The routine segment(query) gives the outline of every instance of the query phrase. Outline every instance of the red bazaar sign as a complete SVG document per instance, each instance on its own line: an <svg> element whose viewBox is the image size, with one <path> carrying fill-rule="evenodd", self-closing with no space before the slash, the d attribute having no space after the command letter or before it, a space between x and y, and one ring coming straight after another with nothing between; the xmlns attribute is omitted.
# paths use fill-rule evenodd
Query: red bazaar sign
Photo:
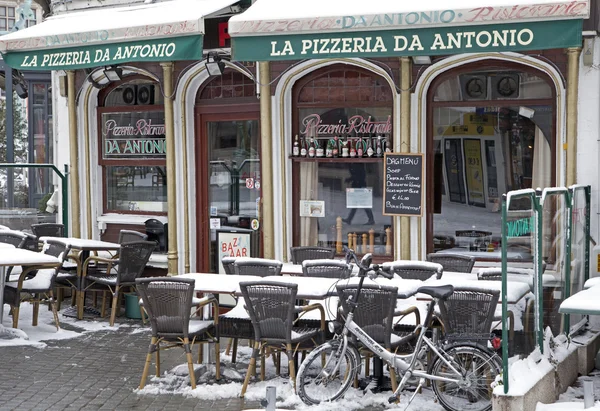
<svg viewBox="0 0 600 411"><path fill-rule="evenodd" d="M320 136L325 135L360 134L390 134L392 130L391 116L388 115L386 121L373 121L371 116L366 118L360 115L355 115L349 118L345 124L340 119L337 124L324 124L319 114L310 114L301 121L301 128L300 133L304 135Z"/></svg>

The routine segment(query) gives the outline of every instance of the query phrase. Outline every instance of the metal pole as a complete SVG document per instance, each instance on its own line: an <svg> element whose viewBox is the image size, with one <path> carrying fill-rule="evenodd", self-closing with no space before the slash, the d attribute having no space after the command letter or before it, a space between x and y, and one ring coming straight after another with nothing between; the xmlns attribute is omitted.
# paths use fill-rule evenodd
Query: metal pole
<svg viewBox="0 0 600 411"><path fill-rule="evenodd" d="M535 297L537 304L536 310L537 318L537 327L536 331L537 335L537 341L541 354L544 350L544 346L543 342L544 338L543 329L543 285L542 260L543 240L542 236L543 232L543 210L539 200L543 191L539 190L536 190L536 195L532 197L532 208L535 212L536 218L536 233L534 251L535 265L534 270L537 280L537 288Z"/></svg>
<svg viewBox="0 0 600 411"><path fill-rule="evenodd" d="M507 198L506 194L502 194L501 221L501 234L502 238L501 257L502 285L502 348L503 370L503 381L504 393L506 394L509 390L508 367L508 346L509 342L508 338L507 319L507 267L507 250L508 246L507 241Z"/></svg>
<svg viewBox="0 0 600 411"><path fill-rule="evenodd" d="M568 59L567 78L567 113L566 130L567 134L566 139L566 154L567 158L566 185L569 186L575 184L577 179L577 147L578 95L579 67L579 59L582 48L567 48Z"/></svg>
<svg viewBox="0 0 600 411"><path fill-rule="evenodd" d="M13 89L13 83L12 68L5 66L5 83L6 99L5 114L6 146L6 163L14 163L14 112ZM14 207L14 170L7 170L7 206L9 209Z"/></svg>
<svg viewBox="0 0 600 411"><path fill-rule="evenodd" d="M67 70L68 90L69 135L70 153L70 175L72 199L71 206L72 237L80 237L81 232L80 215L80 192L79 175L78 158L79 156L78 149L76 102L75 71Z"/></svg>
<svg viewBox="0 0 600 411"><path fill-rule="evenodd" d="M165 62L160 64L163 69L163 80L164 102L165 120L166 156L167 179L168 223L168 253L167 257L168 265L168 275L176 275L178 271L177 232L177 221L176 192L177 182L176 178L174 122L173 98L174 94L173 87L173 70L174 66L173 62Z"/></svg>
<svg viewBox="0 0 600 411"><path fill-rule="evenodd" d="M572 231L573 209L573 201L572 190L568 190L564 195L567 206L566 237L565 250L565 287L563 300L567 298L571 295L571 253ZM564 327L563 332L569 334L570 330L570 315L564 315Z"/></svg>
<svg viewBox="0 0 600 411"><path fill-rule="evenodd" d="M273 173L272 156L273 158L272 141L271 116L271 96L270 79L271 71L269 62L259 62L260 72L260 119L261 141L261 180L260 192L262 203L262 219L261 224L262 228L263 252L265 258L275 258L274 241L274 217Z"/></svg>
<svg viewBox="0 0 600 411"><path fill-rule="evenodd" d="M412 74L412 61L410 57L400 57L401 67L401 77L400 81L401 93L400 135L401 139L400 152L410 153L410 133L411 109L410 98L411 94L410 90ZM410 217L400 217L401 243L401 259L406 260L411 260L411 237L410 228L411 222Z"/></svg>

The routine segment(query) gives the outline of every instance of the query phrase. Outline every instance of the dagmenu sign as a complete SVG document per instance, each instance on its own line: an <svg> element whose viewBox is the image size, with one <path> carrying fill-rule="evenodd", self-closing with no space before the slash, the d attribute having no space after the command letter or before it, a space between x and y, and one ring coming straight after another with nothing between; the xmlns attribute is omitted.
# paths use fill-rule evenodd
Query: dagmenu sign
<svg viewBox="0 0 600 411"><path fill-rule="evenodd" d="M422 201L423 203L423 154L397 153L385 153L384 158L384 196L383 215L390 215L413 216L422 216L423 212Z"/></svg>
<svg viewBox="0 0 600 411"><path fill-rule="evenodd" d="M232 51L234 60L242 61L246 60L265 61L306 59L316 58L367 57L430 55L443 55L464 53L536 50L556 48L581 47L582 20L553 21L469 26L463 27L439 27L421 28L417 30L360 31L354 32L288 34L280 33L257 36L232 37Z"/></svg>

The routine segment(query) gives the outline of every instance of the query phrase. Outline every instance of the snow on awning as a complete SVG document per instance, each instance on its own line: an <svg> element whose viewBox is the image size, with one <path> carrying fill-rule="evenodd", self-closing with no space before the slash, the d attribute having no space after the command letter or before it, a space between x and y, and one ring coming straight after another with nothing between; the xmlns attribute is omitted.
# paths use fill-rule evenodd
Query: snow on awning
<svg viewBox="0 0 600 411"><path fill-rule="evenodd" d="M51 17L40 24L21 30L0 37L0 50L6 63L11 67L23 70L50 70L86 68L137 61L160 61L193 60L202 58L202 43L204 31L204 17L214 14L237 2L239 0L172 0L158 3L138 5L129 7L118 7L63 14Z"/></svg>
<svg viewBox="0 0 600 411"><path fill-rule="evenodd" d="M582 19L589 17L590 0L526 0L524 4L513 0L423 0L417 2L380 0L361 1L333 0L305 0L299 1L257 0L249 9L229 19L229 33L232 38L233 59L238 60L273 60L346 57L365 57L456 54L464 52L507 51L572 47L581 45Z"/></svg>

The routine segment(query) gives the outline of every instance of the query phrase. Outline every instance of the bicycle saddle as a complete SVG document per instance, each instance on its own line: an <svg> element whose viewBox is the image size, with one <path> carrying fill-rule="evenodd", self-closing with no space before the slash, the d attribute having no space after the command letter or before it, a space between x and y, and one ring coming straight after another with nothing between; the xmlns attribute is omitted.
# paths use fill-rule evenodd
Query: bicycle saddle
<svg viewBox="0 0 600 411"><path fill-rule="evenodd" d="M434 298L441 299L445 299L452 295L454 288L452 285L443 285L441 286L424 286L419 288L416 292L429 295Z"/></svg>

